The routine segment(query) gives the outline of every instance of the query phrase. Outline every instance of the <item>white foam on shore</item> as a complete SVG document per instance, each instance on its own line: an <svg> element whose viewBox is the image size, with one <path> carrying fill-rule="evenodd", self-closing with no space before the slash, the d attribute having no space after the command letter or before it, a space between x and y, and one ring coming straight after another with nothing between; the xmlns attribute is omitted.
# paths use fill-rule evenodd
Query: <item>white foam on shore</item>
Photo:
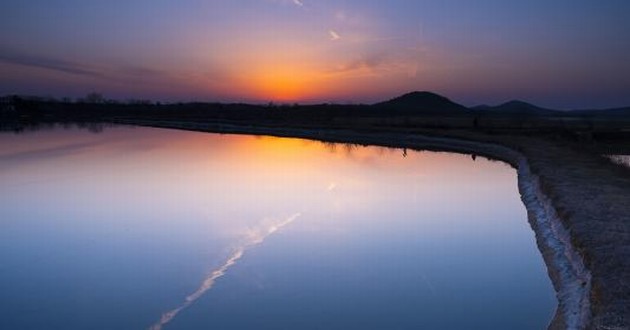
<svg viewBox="0 0 630 330"><path fill-rule="evenodd" d="M564 321L566 329L584 329L590 320L590 304L589 295L591 288L591 274L585 266L581 257L573 247L570 241L570 234L562 224L550 200L542 191L538 177L532 173L525 159L519 161L519 186L524 204L536 222L535 229L540 241L544 246L542 250L547 250L549 254L547 257L558 276L555 280L559 309Z"/></svg>

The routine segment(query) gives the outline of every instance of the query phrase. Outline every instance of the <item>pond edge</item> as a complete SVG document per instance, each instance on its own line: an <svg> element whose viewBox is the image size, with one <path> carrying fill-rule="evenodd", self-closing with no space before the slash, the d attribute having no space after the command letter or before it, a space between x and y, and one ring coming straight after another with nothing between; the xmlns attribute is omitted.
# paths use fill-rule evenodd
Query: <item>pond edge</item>
<svg viewBox="0 0 630 330"><path fill-rule="evenodd" d="M335 143L345 143L449 152L477 155L505 162L517 170L518 185L522 201L527 211L529 223L535 233L537 244L547 267L549 276L555 289L558 302L556 312L549 325L548 329L586 329L591 321L591 274L577 249L572 245L570 233L564 226L551 198L545 194L540 177L533 172L526 156L512 148L494 142L478 141L457 137L402 133L380 132L359 132L352 130L251 126L217 123L199 123L147 121L132 120L119 123L143 126L187 130L191 131L226 134L263 135L292 138L300 138Z"/></svg>

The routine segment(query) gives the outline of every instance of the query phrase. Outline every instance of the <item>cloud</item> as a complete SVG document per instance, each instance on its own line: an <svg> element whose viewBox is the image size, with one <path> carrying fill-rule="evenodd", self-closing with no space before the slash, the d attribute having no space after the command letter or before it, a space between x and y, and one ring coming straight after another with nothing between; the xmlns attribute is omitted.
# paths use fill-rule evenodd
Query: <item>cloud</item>
<svg viewBox="0 0 630 330"><path fill-rule="evenodd" d="M142 85L167 83L171 86L174 80L186 80L166 71L135 65L114 65L110 64L104 65L89 64L50 56L28 54L6 50L0 50L0 61L11 65L15 65L55 71L61 73L110 81L121 83L144 84Z"/></svg>
<svg viewBox="0 0 630 330"><path fill-rule="evenodd" d="M76 62L43 56L20 54L4 50L0 52L0 62L46 69L72 74L96 77L102 77L103 74L90 68L87 66Z"/></svg>
<svg viewBox="0 0 630 330"><path fill-rule="evenodd" d="M416 79L421 71L421 66L416 58L402 54L375 53L370 55L366 54L360 57L348 60L328 67L324 72L329 75L334 76L357 77L371 77L395 74L401 76L399 78Z"/></svg>
<svg viewBox="0 0 630 330"><path fill-rule="evenodd" d="M260 226L249 230L244 239L233 251L224 263L218 268L210 273L203 281L198 289L194 292L186 297L183 303L179 306L163 314L157 322L148 329L153 330L161 330L164 326L170 322L183 310L189 307L205 293L213 287L217 279L225 275L229 269L241 259L247 250L264 242L265 239L279 230L297 219L301 214L297 213L284 219L276 220L265 219Z"/></svg>
<svg viewBox="0 0 630 330"><path fill-rule="evenodd" d="M341 37L337 32L333 30L329 30L330 39L333 41L336 41L341 39Z"/></svg>
<svg viewBox="0 0 630 330"><path fill-rule="evenodd" d="M347 17L346 13L343 11L339 11L335 12L335 18L339 21L346 21Z"/></svg>
<svg viewBox="0 0 630 330"><path fill-rule="evenodd" d="M162 77L167 74L163 71L159 70L145 67L141 66L124 66L116 69L115 72L120 75L130 76L155 78L156 77Z"/></svg>
<svg viewBox="0 0 630 330"><path fill-rule="evenodd" d="M372 71L382 67L388 64L385 56L380 54L375 54L361 57L357 59L351 60L334 68L329 72L334 73L344 73L353 71L364 70L368 70Z"/></svg>
<svg viewBox="0 0 630 330"><path fill-rule="evenodd" d="M268 2L284 4L284 5L288 5L290 4L301 7L305 7L305 5L303 1L301 0L267 0Z"/></svg>

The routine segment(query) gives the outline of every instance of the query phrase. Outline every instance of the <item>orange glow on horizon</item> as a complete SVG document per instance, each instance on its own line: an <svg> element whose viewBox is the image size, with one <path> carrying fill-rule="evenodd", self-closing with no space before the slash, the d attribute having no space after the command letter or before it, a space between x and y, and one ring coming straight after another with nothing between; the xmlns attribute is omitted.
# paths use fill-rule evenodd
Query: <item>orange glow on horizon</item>
<svg viewBox="0 0 630 330"><path fill-rule="evenodd" d="M266 97L273 101L296 101L302 96L304 87L298 76L294 73L289 74L278 72L270 72L260 77L256 84L255 89L263 98Z"/></svg>
<svg viewBox="0 0 630 330"><path fill-rule="evenodd" d="M273 65L268 66L256 73L251 81L249 88L259 99L268 100L276 102L298 102L311 96L321 88L321 80L317 73L307 68L297 66L285 65Z"/></svg>

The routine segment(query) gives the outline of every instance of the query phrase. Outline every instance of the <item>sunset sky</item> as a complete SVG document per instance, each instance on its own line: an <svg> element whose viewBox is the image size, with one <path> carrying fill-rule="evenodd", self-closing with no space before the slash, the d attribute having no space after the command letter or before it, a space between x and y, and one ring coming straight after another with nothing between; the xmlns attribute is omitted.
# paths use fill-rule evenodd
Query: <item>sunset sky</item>
<svg viewBox="0 0 630 330"><path fill-rule="evenodd" d="M230 1L208 0L130 0L126 1L82 0L3 0L0 6L0 96L10 93L78 97L94 90L115 99L140 98L169 101L313 102L372 103L414 90L427 90L439 93L468 106L484 103L494 104L514 99L521 99L549 107L566 108L614 107L630 105L630 0L535 0L518 2L501 0L389 0L246 0Z"/></svg>

